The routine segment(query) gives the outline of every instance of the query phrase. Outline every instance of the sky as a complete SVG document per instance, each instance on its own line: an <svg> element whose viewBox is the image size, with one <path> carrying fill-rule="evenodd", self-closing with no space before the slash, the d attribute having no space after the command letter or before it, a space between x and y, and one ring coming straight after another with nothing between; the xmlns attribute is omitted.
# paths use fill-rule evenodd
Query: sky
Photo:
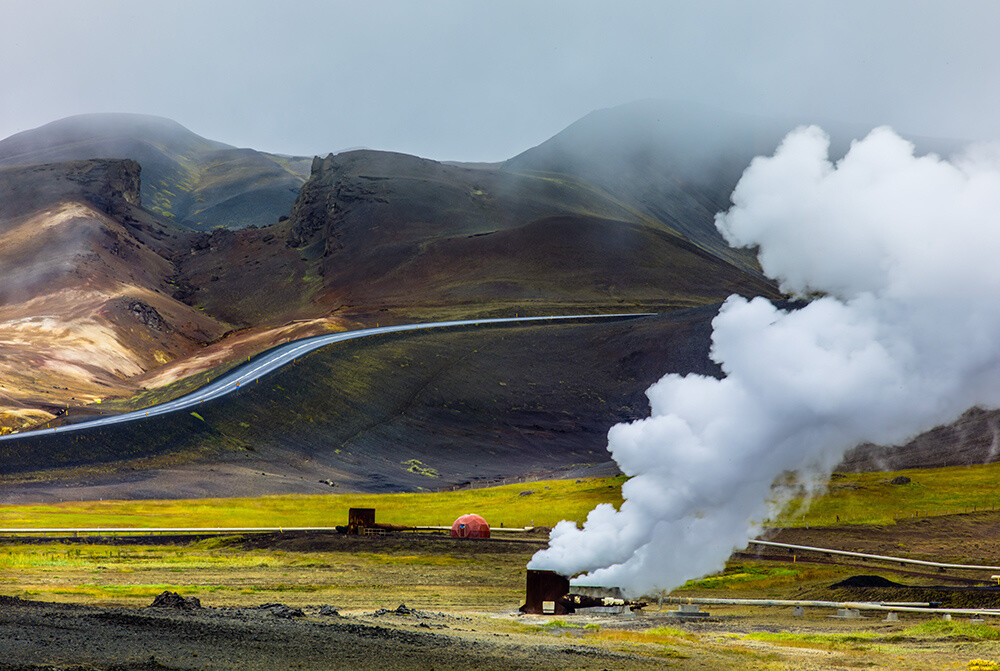
<svg viewBox="0 0 1000 671"><path fill-rule="evenodd" d="M490 161L508 158L547 139L590 111L648 98L691 102L736 112L891 125L910 134L977 140L1000 139L1000 58L996 57L996 33L1000 25L1000 2L754 1L741 0L653 1L428 0L380 1L218 1L50 0L43 2L0 0L0 138L78 113L132 112L167 116L203 136L234 145L287 154L310 155L358 147L400 151L438 159Z"/></svg>

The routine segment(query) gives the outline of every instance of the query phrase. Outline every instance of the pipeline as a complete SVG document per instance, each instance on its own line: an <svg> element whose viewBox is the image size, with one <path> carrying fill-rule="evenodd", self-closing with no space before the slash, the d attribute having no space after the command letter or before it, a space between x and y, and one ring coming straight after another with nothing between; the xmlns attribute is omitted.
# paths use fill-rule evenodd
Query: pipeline
<svg viewBox="0 0 1000 671"><path fill-rule="evenodd" d="M795 550L866 559L944 569L976 571L987 571L1000 572L1000 566L970 565L945 563L881 555L806 546L758 540L751 540L748 545L754 545Z"/></svg>
<svg viewBox="0 0 1000 671"><path fill-rule="evenodd" d="M811 607L878 611L887 612L909 612L966 615L983 615L1000 616L1000 609L946 608L940 608L938 602L851 602L792 600L745 599L729 599L698 597L663 597L662 602L669 604L769 606L780 607Z"/></svg>
<svg viewBox="0 0 1000 671"><path fill-rule="evenodd" d="M585 595L575 594L570 593L563 596L559 601L566 609L566 613L573 613L576 608L607 607L627 607L633 611L646 607L649 603L640 601L623 599L614 597L593 597Z"/></svg>

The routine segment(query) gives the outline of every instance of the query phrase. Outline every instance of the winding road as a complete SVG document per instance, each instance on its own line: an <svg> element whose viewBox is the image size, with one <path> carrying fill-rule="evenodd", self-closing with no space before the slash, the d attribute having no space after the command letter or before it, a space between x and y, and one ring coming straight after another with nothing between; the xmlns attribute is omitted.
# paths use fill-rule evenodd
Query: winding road
<svg viewBox="0 0 1000 671"><path fill-rule="evenodd" d="M486 326L507 323L555 322L575 320L617 320L652 316L657 313L622 313L605 315L574 315L477 319L398 325L347 331L304 338L278 346L259 355L248 363L234 368L213 381L190 393L172 400L143 409L120 414L101 417L59 427L22 432L0 436L0 442L49 434L82 431L108 425L132 421L193 408L205 402L227 395L308 353L325 346L354 339L397 332L456 327Z"/></svg>

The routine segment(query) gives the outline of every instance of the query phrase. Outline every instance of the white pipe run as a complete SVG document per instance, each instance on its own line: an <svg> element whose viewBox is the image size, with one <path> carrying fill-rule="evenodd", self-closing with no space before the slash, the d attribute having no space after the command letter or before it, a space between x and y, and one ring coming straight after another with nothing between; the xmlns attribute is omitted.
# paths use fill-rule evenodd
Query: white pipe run
<svg viewBox="0 0 1000 671"><path fill-rule="evenodd" d="M907 606L907 602L849 602L790 600L738 599L705 598L697 597L663 597L663 603L703 605L735 605L789 607L809 607L902 612L968 615L983 615L1000 616L1000 609L940 608L931 607L929 603L914 602Z"/></svg>
<svg viewBox="0 0 1000 671"><path fill-rule="evenodd" d="M788 549L867 559L937 568L976 571L987 571L1000 572L1000 566L969 565L945 563L896 557L839 550L757 540L751 540L748 545L755 545Z"/></svg>

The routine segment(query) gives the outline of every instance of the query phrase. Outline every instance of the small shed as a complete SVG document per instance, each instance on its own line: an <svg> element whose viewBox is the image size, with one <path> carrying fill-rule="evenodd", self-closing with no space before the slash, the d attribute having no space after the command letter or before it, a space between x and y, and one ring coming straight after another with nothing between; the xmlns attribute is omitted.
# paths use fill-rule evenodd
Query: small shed
<svg viewBox="0 0 1000 671"><path fill-rule="evenodd" d="M490 528L485 519L478 515L474 514L467 514L459 517L453 524L451 528L451 537L460 538L490 538Z"/></svg>

